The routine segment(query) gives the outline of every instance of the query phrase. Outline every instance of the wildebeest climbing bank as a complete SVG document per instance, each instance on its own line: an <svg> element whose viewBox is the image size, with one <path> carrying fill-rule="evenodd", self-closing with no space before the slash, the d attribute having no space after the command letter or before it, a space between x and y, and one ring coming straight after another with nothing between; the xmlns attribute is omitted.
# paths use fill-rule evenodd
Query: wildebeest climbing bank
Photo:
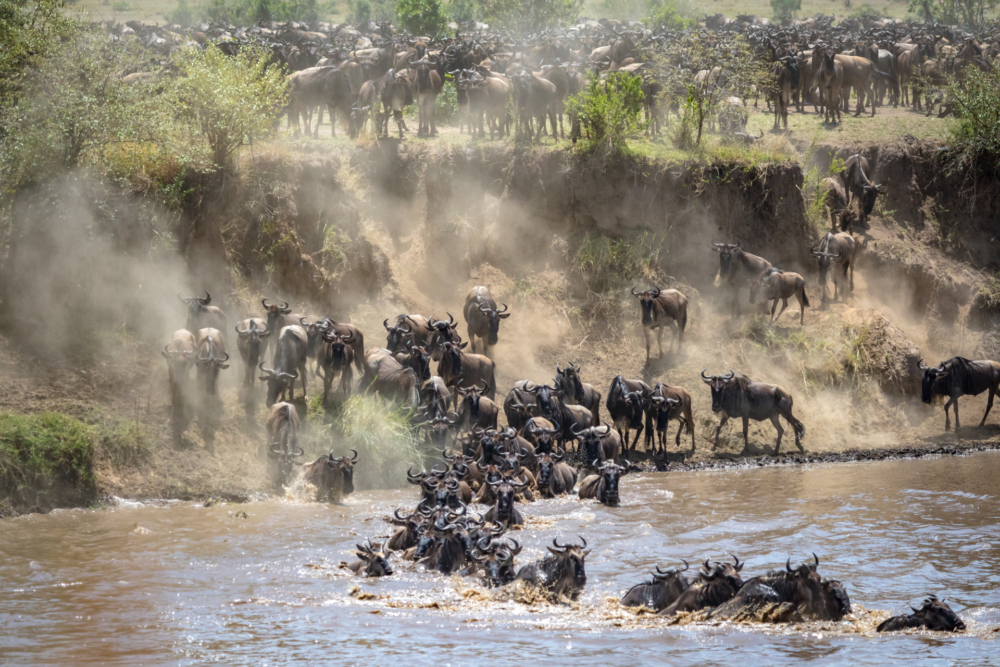
<svg viewBox="0 0 1000 667"><path fill-rule="evenodd" d="M778 17L698 15L674 0L601 4L614 18L588 18L593 3L449 1L310 3L233 0L155 8L34 0L12 3L0 61L0 573L1 662L11 665L321 661L414 661L582 661L761 664L992 663L1000 624L995 588L1000 538L1000 421L992 406L1000 385L1000 190L993 116L1000 103L1000 37L995 9L923 2L904 18L874 16L866 4L839 18L774 5Z"/></svg>

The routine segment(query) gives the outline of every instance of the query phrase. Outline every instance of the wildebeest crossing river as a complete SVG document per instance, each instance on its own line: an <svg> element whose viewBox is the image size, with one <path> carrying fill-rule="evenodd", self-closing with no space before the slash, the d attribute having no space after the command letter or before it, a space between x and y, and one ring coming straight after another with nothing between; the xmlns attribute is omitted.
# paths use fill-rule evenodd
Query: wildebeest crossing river
<svg viewBox="0 0 1000 667"><path fill-rule="evenodd" d="M386 579L361 579L339 564L352 561L355 543L388 535L393 528L383 520L398 506L413 506L416 490L357 492L342 506L283 500L206 507L178 501L161 506L126 503L107 510L70 510L0 522L0 663L7 665L74 664L282 664L307 661L319 664L361 664L393 656L409 664L518 663L553 657L571 664L724 664L738 657L759 664L870 664L935 659L942 664L988 665L997 659L1000 601L1000 453L981 453L966 457L626 476L621 482L622 506L611 508L570 497L528 504L524 529L512 534L524 544L519 564L540 557L553 538L583 535L594 551L587 559L588 586L576 604L560 606L533 600L511 588L488 590L471 581L417 571L411 564L394 559L395 575ZM855 609L848 621L787 626L679 623L621 608L616 601L629 586L647 578L653 566L738 555L750 575L810 558L819 554L821 575L844 581ZM877 623L932 593L948 602L969 626L963 634L916 632L875 636Z"/></svg>

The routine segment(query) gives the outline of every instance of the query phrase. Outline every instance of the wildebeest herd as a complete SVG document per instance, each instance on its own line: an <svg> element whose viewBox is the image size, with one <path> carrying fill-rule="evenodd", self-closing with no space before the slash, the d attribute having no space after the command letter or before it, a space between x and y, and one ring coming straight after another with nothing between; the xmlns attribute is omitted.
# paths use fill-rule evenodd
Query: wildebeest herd
<svg viewBox="0 0 1000 667"><path fill-rule="evenodd" d="M969 67L991 70L1000 51L1000 37L994 29L976 35L956 26L870 17L836 20L830 15L778 23L746 14L730 20L719 14L702 18L697 27L684 31L602 19L526 34L496 29L475 21L432 36L412 35L388 23L339 24L271 23L245 27L221 24L159 26L136 21L102 26L116 39L136 40L159 57L181 48L200 48L212 42L230 55L250 40L263 44L288 73L288 123L298 131L304 117L307 133L317 134L326 107L334 136L338 117L352 137L360 132L373 115L377 132L388 135L391 116L401 139L407 129L403 108L418 105L418 136L436 135L435 101L447 83L455 86L461 130L480 136L509 136L513 123L523 127L529 139L548 133L565 138L563 118L568 98L584 88L586 73L623 72L640 79L650 131L655 133L689 91L676 82L676 72L693 68L683 52L670 47L692 34L715 55L690 74L699 85L723 84L726 76L719 68L731 52L732 39L739 36L772 77L767 84L745 86L738 97L728 97L719 114L719 126L738 140L752 142L756 138L746 132L748 98L764 98L774 110L774 128L787 127L789 106L804 114L806 103L829 122L839 122L842 111L849 111L852 93L857 101L855 116L888 102L932 110L941 102L943 115L952 109L943 94L948 83L962 83ZM153 58L147 71L122 73L129 82L171 71ZM579 121L569 118L573 138L579 134ZM312 112L320 111L313 130Z"/></svg>
<svg viewBox="0 0 1000 667"><path fill-rule="evenodd" d="M383 322L387 347L364 350L364 334L354 325L293 312L288 303L262 299L263 316L246 318L234 326L243 365L243 396L252 398L257 377L265 386L267 453L277 485L288 484L304 451L297 442L301 419L295 389L306 399L309 373L323 380L323 404L331 398L333 378L340 374L339 392L354 392L353 371L361 372L357 391L374 393L406 410L424 436L428 451L440 452L444 462L406 476L420 490L420 499L413 511L396 510L391 522L399 527L384 544L360 543L351 571L368 576L390 576L392 555L434 572L477 576L489 588L522 580L536 586L553 600L577 599L586 584L587 543L552 543L547 558L516 569L515 561L523 545L507 532L525 525L524 509L535 500L572 494L615 508L621 501L620 479L628 472L643 432L646 453L666 452L669 421L677 421L676 446L685 430L695 448L691 395L682 387L615 376L604 400L608 421L601 419L602 392L582 380L580 366L558 364L552 384L520 380L511 387L501 405L496 402L496 364L489 355L501 341L500 326L511 309L497 302L486 286L470 290L463 309L469 338L484 354L467 352L455 319L404 314ZM850 610L850 600L842 583L820 577L817 559L743 581L741 564L707 560L691 580L687 567L654 571L651 580L633 587L621 600L624 606L645 606L664 616L699 614L693 618L794 622L814 620L840 621ZM224 334L228 321L206 290L205 297L180 297L188 308L187 329L177 330L163 352L168 364L173 425L183 430L189 418L187 376L191 364L197 367L197 404L201 410L218 409L218 373L230 367ZM742 418L745 446L749 420L771 420L782 440L781 416L791 425L799 447L805 428L792 414L792 397L779 386L757 382L734 371L713 376L701 371L711 393L713 410L722 414L714 439L730 417ZM1000 363L953 358L934 368L924 366L923 401L948 395L958 423L957 397L990 391L988 414L1000 381ZM325 454L303 468L302 477L317 488L316 500L337 503L354 490L353 472L361 457L352 449L348 455ZM679 291L654 289L631 292L640 299L640 321L648 345L650 328L675 327L678 349L687 322L686 299ZM749 282L750 289L765 289L774 268L764 259L746 253L739 243L714 243L720 254L723 279L747 271L731 282L735 290ZM962 630L965 626L946 605L931 596L913 615L888 619L878 631L920 627L938 630ZM472 505L488 508L482 515L469 509ZM833 255L827 242L819 252Z"/></svg>

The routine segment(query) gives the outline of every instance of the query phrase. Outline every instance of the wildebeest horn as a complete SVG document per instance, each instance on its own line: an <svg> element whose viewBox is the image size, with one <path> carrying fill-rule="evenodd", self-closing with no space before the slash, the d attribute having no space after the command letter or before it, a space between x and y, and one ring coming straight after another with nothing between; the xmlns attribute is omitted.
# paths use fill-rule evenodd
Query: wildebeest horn
<svg viewBox="0 0 1000 667"><path fill-rule="evenodd" d="M585 539L581 536L578 535L582 543L581 547L579 548L584 549L586 549L587 545L587 543Z"/></svg>
<svg viewBox="0 0 1000 667"><path fill-rule="evenodd" d="M351 449L352 450L348 450L352 453L352 456L350 460L352 463L356 462L358 459L358 454L355 450Z"/></svg>
<svg viewBox="0 0 1000 667"><path fill-rule="evenodd" d="M386 330L391 332L396 328L388 326L388 321L386 318L383 323Z"/></svg>
<svg viewBox="0 0 1000 667"><path fill-rule="evenodd" d="M733 370L729 368L729 374L722 379L729 381L727 380L729 380L733 378L735 374Z"/></svg>
<svg viewBox="0 0 1000 667"><path fill-rule="evenodd" d="M792 568L790 566L790 556L786 562L786 571L790 573L792 572Z"/></svg>
<svg viewBox="0 0 1000 667"><path fill-rule="evenodd" d="M508 311L509 309L508 305L504 303L500 304L503 306L502 308L497 310L497 313L503 313Z"/></svg>
<svg viewBox="0 0 1000 667"><path fill-rule="evenodd" d="M654 292L652 295L654 298L660 295L661 291L659 287L654 286L653 285L652 290Z"/></svg>
<svg viewBox="0 0 1000 667"><path fill-rule="evenodd" d="M638 292L637 294L634 286L632 289L631 287L631 294L634 296L640 296L640 294Z"/></svg>
<svg viewBox="0 0 1000 667"><path fill-rule="evenodd" d="M929 369L929 368L921 357L918 362L918 368L923 371L925 371Z"/></svg>
<svg viewBox="0 0 1000 667"><path fill-rule="evenodd" d="M205 291L204 289L206 296L204 299L199 300L203 301L204 305L208 305L211 301L211 296L206 289Z"/></svg>
<svg viewBox="0 0 1000 667"><path fill-rule="evenodd" d="M602 437L607 435L611 430L611 426L607 424L603 424L603 428L605 429L603 433L598 430L602 427L594 427L596 428L595 433L596 433Z"/></svg>
<svg viewBox="0 0 1000 667"><path fill-rule="evenodd" d="M819 562L817 555L815 553L811 554L814 556L814 563L816 568L818 568Z"/></svg>
<svg viewBox="0 0 1000 667"><path fill-rule="evenodd" d="M712 241L711 240L711 245L715 248L722 248L726 247L726 243L717 243L714 237Z"/></svg>
<svg viewBox="0 0 1000 667"><path fill-rule="evenodd" d="M714 376L706 376L705 374L706 368L701 372L701 376L704 382L709 383L716 377Z"/></svg>

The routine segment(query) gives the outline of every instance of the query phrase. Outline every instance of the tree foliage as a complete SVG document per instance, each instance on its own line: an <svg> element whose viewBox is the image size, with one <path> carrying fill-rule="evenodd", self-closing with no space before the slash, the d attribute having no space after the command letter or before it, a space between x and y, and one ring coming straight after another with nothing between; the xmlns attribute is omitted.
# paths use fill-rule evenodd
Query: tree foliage
<svg viewBox="0 0 1000 667"><path fill-rule="evenodd" d="M774 18L779 19L790 18L794 16L797 12L801 10L801 0L770 0L770 5L772 9Z"/></svg>
<svg viewBox="0 0 1000 667"><path fill-rule="evenodd" d="M628 72L611 72L603 82L591 71L585 89L568 101L567 109L571 115L576 115L587 138L584 144L586 150L610 154L620 154L627 151L627 138L641 132L645 128L642 119L644 97L641 79Z"/></svg>
<svg viewBox="0 0 1000 667"><path fill-rule="evenodd" d="M584 0L480 0L484 20L497 27L518 29L524 32L534 32L543 28L574 23L578 17Z"/></svg>
<svg viewBox="0 0 1000 667"><path fill-rule="evenodd" d="M313 23L332 11L331 3L320 0L209 0L201 9L202 18L210 22L229 22L239 25L251 25L257 22L280 21L289 21L294 20Z"/></svg>
<svg viewBox="0 0 1000 667"><path fill-rule="evenodd" d="M1000 4L1000 0L909 0L908 11L923 20L929 22L936 21L947 24L959 25L977 32L985 29L992 20L993 10Z"/></svg>
<svg viewBox="0 0 1000 667"><path fill-rule="evenodd" d="M25 75L40 64L64 40L71 39L82 29L82 24L66 15L64 0L1 0L0 5L0 108L15 105Z"/></svg>
<svg viewBox="0 0 1000 667"><path fill-rule="evenodd" d="M181 116L196 125L209 146L214 164L221 167L228 165L235 151L241 146L268 135L273 131L276 119L285 104L285 82L283 69L271 61L269 52L264 46L251 42L243 45L236 57L228 57L213 44L207 44L204 50L191 49L180 52L177 63L183 76L177 78L174 93L177 109Z"/></svg>
<svg viewBox="0 0 1000 667"><path fill-rule="evenodd" d="M685 16L690 13L691 7L685 3L680 3L676 0L646 0L647 12L646 23L654 28L662 26L672 30L682 30L694 26L696 22L692 19Z"/></svg>
<svg viewBox="0 0 1000 667"><path fill-rule="evenodd" d="M1000 154L1000 72L996 68L987 72L975 66L965 68L963 81L954 83L949 88L949 95L957 119L951 127L953 144L959 147L970 156L988 156L995 161Z"/></svg>
<svg viewBox="0 0 1000 667"><path fill-rule="evenodd" d="M448 19L439 0L398 0L396 6L396 14L401 25L412 34L433 36L441 32L446 26Z"/></svg>

